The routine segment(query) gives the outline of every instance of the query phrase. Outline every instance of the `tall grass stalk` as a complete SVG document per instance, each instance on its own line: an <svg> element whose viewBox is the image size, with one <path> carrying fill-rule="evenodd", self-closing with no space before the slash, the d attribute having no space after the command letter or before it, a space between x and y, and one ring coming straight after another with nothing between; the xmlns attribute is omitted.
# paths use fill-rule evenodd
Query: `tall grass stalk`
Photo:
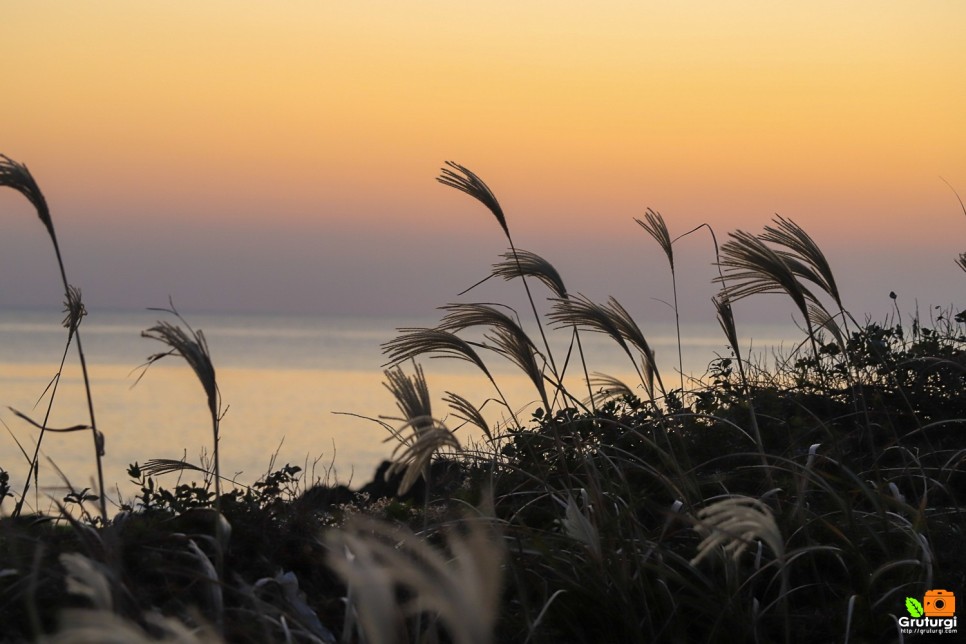
<svg viewBox="0 0 966 644"><path fill-rule="evenodd" d="M760 430L751 389L745 370L741 353L733 312L725 291L720 296L712 299L716 309L719 323L727 339L735 358L738 368L742 389L749 411L749 418L757 449L765 472L770 484L773 485L764 445Z"/></svg>
<svg viewBox="0 0 966 644"><path fill-rule="evenodd" d="M550 404L544 383L543 371L538 364L536 358L539 353L520 325L511 317L491 305L478 303L471 304L452 304L441 307L446 313L437 328L449 332L456 332L471 327L488 327L491 332L483 336L489 343L485 345L509 360L524 372L536 389L544 405L549 410Z"/></svg>
<svg viewBox="0 0 966 644"><path fill-rule="evenodd" d="M722 290L717 297L711 299L717 313L718 322L727 340L735 359L738 369L741 384L749 414L749 420L761 463L770 487L774 487L774 481L771 469L768 464L764 443L761 433L754 399L745 368L744 360L738 338L734 316L727 290L727 281L722 271L721 256L716 234L710 224L704 223L675 238L672 243L703 228L707 228L712 240L715 258L715 262L718 272L718 281L722 286Z"/></svg>
<svg viewBox="0 0 966 644"><path fill-rule="evenodd" d="M107 521L107 513L102 460L104 448L104 437L97 429L90 381L80 333L78 328L84 312L80 299L80 291L69 283L51 215L45 198L37 183L26 166L13 160L5 155L0 154L0 186L10 187L20 193L33 205L51 240L63 285L68 311L68 347L71 337L75 338L84 385L92 435L98 479L98 490L100 514L103 521ZM31 472L37 467L36 455L31 463ZM18 514L22 506L22 499L17 508Z"/></svg>
<svg viewBox="0 0 966 644"><path fill-rule="evenodd" d="M667 227L661 214L649 208L645 214L645 221L637 219L634 220L657 241L666 255L670 268L672 283L673 305L675 320L679 366L680 388L683 395L684 389L684 379L683 356L681 336L680 315L678 303L678 295L676 283L676 274L674 260L673 244Z"/></svg>
<svg viewBox="0 0 966 644"><path fill-rule="evenodd" d="M447 168L441 168L441 174L436 178L440 183L457 189L473 197L489 209L494 216L504 232L515 260L518 265L518 270L539 331L542 338L550 368L557 380L561 381L561 375L558 371L537 309L518 256L516 247L509 230L503 210L493 193L482 179L466 167L451 161L446 161Z"/></svg>
<svg viewBox="0 0 966 644"><path fill-rule="evenodd" d="M185 360L197 377L205 392L208 409L211 418L213 451L212 451L216 509L220 511L221 491L220 458L220 422L222 415L220 391L217 384L215 370L204 334L202 330L194 330L184 319L171 303L170 308L150 309L174 315L187 329L186 331L179 326L166 321L158 321L156 325L142 332L142 337L159 341L168 346L170 350L150 355L145 364L145 368L168 356L178 356Z"/></svg>
<svg viewBox="0 0 966 644"><path fill-rule="evenodd" d="M68 338L63 351L57 371L49 384L44 395L49 395L42 423L38 424L28 419L30 423L39 427L39 433L34 448L34 452L28 459L28 471L22 492L14 508L13 516L20 516L29 491L32 478L37 486L37 477L39 473L39 456L44 437L48 430L48 424L73 337L82 316L87 314L82 305L79 291L71 286L67 293L76 292L76 296L65 301L65 311L67 315L63 323L68 330Z"/></svg>
<svg viewBox="0 0 966 644"><path fill-rule="evenodd" d="M503 255L504 261L493 265L490 277L499 276L507 280L511 280L515 278L523 278L528 275L534 277L546 285L557 298L567 299L570 295L557 269L548 261L536 254L525 250L512 251ZM578 327L573 326L573 336L560 377L562 381L570 360L573 344L576 344L585 382L588 388L588 399L593 411L596 411L594 396L590 381L590 377Z"/></svg>

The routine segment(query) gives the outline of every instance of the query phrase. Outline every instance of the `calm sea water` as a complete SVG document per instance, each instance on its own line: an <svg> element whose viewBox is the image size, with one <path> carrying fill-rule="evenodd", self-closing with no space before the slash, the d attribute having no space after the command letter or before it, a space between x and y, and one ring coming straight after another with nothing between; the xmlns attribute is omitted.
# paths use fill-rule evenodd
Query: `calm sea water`
<svg viewBox="0 0 966 644"><path fill-rule="evenodd" d="M438 319L394 319L259 315L189 315L190 325L206 333L226 413L221 426L222 473L249 484L267 471L273 454L277 453L276 466L291 463L315 468L319 477L331 465L338 481L359 484L368 481L375 466L393 452L387 431L376 422L340 413L372 417L397 415L393 399L383 385L381 343L393 338L397 327L433 325ZM144 372L140 367L150 354L165 350L163 345L140 335L158 319L177 320L156 311L91 313L80 327L91 380L97 423L106 437L105 478L116 496L129 498L137 491L125 474L128 464L154 458L183 458L199 464L202 452L211 448L211 429L203 389L190 370L176 358L166 358ZM27 468L23 450L32 453L38 431L6 408L14 408L41 422L49 399L42 397L58 366L66 337L59 311L4 311L0 313L0 420L4 425L0 466L9 472L18 494ZM64 486L54 463L76 488L95 487L92 439L88 432L45 435L42 447L39 506L49 508L49 498L62 498ZM456 360L423 360L437 416L445 419L447 408L439 401L445 391L455 391L478 405L495 394L489 382L472 366ZM89 422L76 349L71 347L47 426L65 427ZM684 327L685 372L699 377L716 354L726 354L725 343L718 327ZM630 363L607 338L585 333L582 340L591 370L635 381ZM485 356L513 407L535 407L535 390L521 374L499 357ZM669 387L676 383L677 351L673 328L645 329ZM758 348L779 343L782 337L794 337L794 328L761 327L746 329ZM565 354L570 335L558 331L551 340L556 356ZM492 402L484 407L493 423L506 418ZM479 437L464 427L456 435L466 442ZM173 474L164 479L174 485Z"/></svg>

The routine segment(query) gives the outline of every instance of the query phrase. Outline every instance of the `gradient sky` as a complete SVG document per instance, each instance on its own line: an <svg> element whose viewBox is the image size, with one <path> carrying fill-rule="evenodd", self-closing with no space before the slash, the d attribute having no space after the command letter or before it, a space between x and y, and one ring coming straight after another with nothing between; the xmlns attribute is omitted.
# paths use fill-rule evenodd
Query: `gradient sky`
<svg viewBox="0 0 966 644"><path fill-rule="evenodd" d="M314 312L335 314L426 315L483 276L506 244L500 229L480 204L433 181L443 161L451 158L475 170L497 192L518 245L542 254L559 268L570 289L600 300L613 293L642 319L667 317L668 273L662 254L633 220L651 206L664 214L673 235L709 222L722 241L730 229L760 230L776 212L799 222L826 250L852 312L880 317L891 309L890 289L905 310L962 302L964 276L952 262L966 247L966 218L946 180L966 196L966 4L958 0L913 2L479 2L133 2L117 0L88 3L34 1L3 4L0 34L4 49L0 88L0 152L28 165L48 197L71 280L81 287L89 309L161 306L172 296L180 310ZM61 290L44 231L23 199L8 189L0 194L0 307L60 306ZM679 246L683 311L711 322L711 240L702 232ZM792 307L773 295L739 305L738 315L788 319ZM496 299L505 291L489 287L478 297Z"/></svg>

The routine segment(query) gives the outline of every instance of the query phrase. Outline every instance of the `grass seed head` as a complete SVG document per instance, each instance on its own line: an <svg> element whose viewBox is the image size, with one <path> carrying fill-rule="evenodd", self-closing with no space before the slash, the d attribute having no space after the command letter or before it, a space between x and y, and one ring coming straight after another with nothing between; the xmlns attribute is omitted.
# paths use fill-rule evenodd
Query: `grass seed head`
<svg viewBox="0 0 966 644"><path fill-rule="evenodd" d="M665 253L673 272L674 266L674 258L672 241L666 225L660 213L648 208L645 214L645 220L635 219L635 221L649 233L657 242Z"/></svg>
<svg viewBox="0 0 966 644"><path fill-rule="evenodd" d="M567 290L558 271L552 264L540 256L532 252L524 250L510 250L502 255L504 260L493 265L491 271L492 275L501 277L507 281L520 277L534 277L545 285L559 298L567 298Z"/></svg>
<svg viewBox="0 0 966 644"><path fill-rule="evenodd" d="M17 162L0 153L0 186L9 187L19 192L34 206L41 221L47 229L52 240L56 243L56 238L50 212L44 196L35 180L26 165Z"/></svg>
<svg viewBox="0 0 966 644"><path fill-rule="evenodd" d="M440 183L457 189L471 196L488 208L495 217L509 240L510 235L503 211L495 196L488 186L474 173L465 167L452 161L446 161L447 168L442 168L441 173L437 179Z"/></svg>

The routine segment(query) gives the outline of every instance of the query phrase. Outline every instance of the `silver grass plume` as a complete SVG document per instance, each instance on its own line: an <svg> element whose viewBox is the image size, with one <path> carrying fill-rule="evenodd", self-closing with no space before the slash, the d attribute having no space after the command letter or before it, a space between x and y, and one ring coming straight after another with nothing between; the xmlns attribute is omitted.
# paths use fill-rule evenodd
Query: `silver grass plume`
<svg viewBox="0 0 966 644"><path fill-rule="evenodd" d="M642 332L625 308L615 298L610 297L606 305L598 305L580 294L567 299L558 299L554 301L554 309L548 316L551 320L563 326L575 326L607 335L617 342L632 361L648 391L653 391L653 379L657 379L658 386L663 394L664 387L654 361L654 354ZM630 346L634 346L642 355L643 371L638 367L637 362L630 350Z"/></svg>
<svg viewBox="0 0 966 644"><path fill-rule="evenodd" d="M465 167L452 161L446 161L447 168L442 168L440 176L436 178L440 183L457 189L473 197L489 209L496 219L508 238L510 235L503 211L494 194L480 177Z"/></svg>
<svg viewBox="0 0 966 644"><path fill-rule="evenodd" d="M535 346L517 322L509 316L490 305L477 303L451 304L440 308L447 312L436 329L452 332L475 326L489 327L490 332L483 336L493 344L485 345L508 359L523 371L535 386L544 404L550 409L543 378L543 373L535 358L539 353Z"/></svg>
<svg viewBox="0 0 966 644"><path fill-rule="evenodd" d="M808 317L808 302L818 302L810 291L802 285L784 257L776 251L768 246L759 238L741 230L728 234L732 239L721 245L722 257L718 264L724 269L724 276L715 277L713 281L724 284L724 291L730 300L734 301L759 293L785 293L792 299L804 317Z"/></svg>
<svg viewBox="0 0 966 644"><path fill-rule="evenodd" d="M195 374L204 389L210 414L217 417L219 410L219 397L215 371L204 334L200 329L196 331L189 327L187 332L179 326L160 320L156 325L142 332L142 337L157 340L172 348L168 351L153 354L148 358L147 365L152 364L167 356L178 356L184 359Z"/></svg>
<svg viewBox="0 0 966 644"><path fill-rule="evenodd" d="M20 193L34 206L39 218L44 225L54 245L59 259L56 236L48 206L44 196L35 180L25 164L19 163L0 153L0 187L4 186L12 188Z"/></svg>
<svg viewBox="0 0 966 644"><path fill-rule="evenodd" d="M78 553L62 553L59 558L61 564L66 572L66 593L73 595L83 597L92 604L94 608L107 611L112 611L114 607L114 595L108 569L101 563L88 558Z"/></svg>
<svg viewBox="0 0 966 644"><path fill-rule="evenodd" d="M60 612L58 629L51 634L42 636L39 641L48 644L77 644L95 642L102 644L145 644L159 642L167 642L185 644L212 644L223 641L210 626L191 627L178 620L153 611L139 614L137 623L114 613L115 608L112 587L121 583L113 578L107 566L77 553L65 553L60 555L60 562L65 570L66 593L85 599L93 605L91 609L72 608Z"/></svg>
<svg viewBox="0 0 966 644"><path fill-rule="evenodd" d="M401 333L396 338L381 345L383 353L389 357L389 361L382 366L394 367L407 360L415 360L419 355L430 354L432 358L448 357L464 360L477 366L488 379L518 426L519 422L514 415L509 404L488 368L470 343L450 332L442 329L414 328L396 329Z"/></svg>
<svg viewBox="0 0 966 644"><path fill-rule="evenodd" d="M737 335L733 311L728 297L726 293L722 292L718 297L713 297L712 300L717 312L717 318L722 329L736 358L740 364L741 356L740 346Z"/></svg>
<svg viewBox="0 0 966 644"><path fill-rule="evenodd" d="M80 325L83 318L87 315L87 311L82 301L80 289L69 284L65 296L64 309L63 311L66 315L62 324L68 331L68 335L69 339L73 337Z"/></svg>
<svg viewBox="0 0 966 644"><path fill-rule="evenodd" d="M780 253L764 243L760 238L741 230L728 234L732 238L721 246L721 258L718 262L719 267L724 269L721 275L712 280L723 285L722 293L733 301L760 293L785 293L792 299L805 321L809 341L816 359L819 355L808 305L822 306L818 299L798 280L797 273L807 270L804 263L786 253Z"/></svg>
<svg viewBox="0 0 966 644"><path fill-rule="evenodd" d="M387 379L385 385L395 398L402 417L387 419L403 422L402 426L393 433L399 442L393 453L393 462L386 474L391 475L398 471L404 473L398 489L398 494L405 494L421 475L428 483L429 469L432 458L439 450L448 447L459 450L461 446L449 429L433 417L428 387L421 367L417 364L415 376L409 377L398 368L384 372ZM411 428L412 432L408 434L403 432Z"/></svg>
<svg viewBox="0 0 966 644"><path fill-rule="evenodd" d="M492 434L484 417L479 409L462 396L453 392L446 392L442 400L447 403L456 417L481 429L489 440L493 440Z"/></svg>
<svg viewBox="0 0 966 644"><path fill-rule="evenodd" d="M155 459L149 459L139 466L140 471L151 476L157 476L175 472L194 471L201 473L208 473L208 470L203 467L189 463L183 460L159 458Z"/></svg>
<svg viewBox="0 0 966 644"><path fill-rule="evenodd" d="M511 328L497 327L483 337L492 343L494 350L508 359L523 371L537 390L546 409L551 409L543 378L543 372L536 359L537 351L534 345L522 331L514 332Z"/></svg>
<svg viewBox="0 0 966 644"><path fill-rule="evenodd" d="M424 374L420 366L416 364L416 373L411 379L399 368L383 372L388 381L384 385L394 397L397 407L402 415L401 420L412 423L416 429L428 421L418 419L432 419L431 400Z"/></svg>
<svg viewBox="0 0 966 644"><path fill-rule="evenodd" d="M758 499L742 496L733 496L711 504L698 512L695 530L703 536L696 555L691 561L691 565L696 565L718 547L722 548L725 554L737 559L755 539L766 543L780 561L784 556L784 541L770 508Z"/></svg>
<svg viewBox="0 0 966 644"><path fill-rule="evenodd" d="M645 214L645 221L635 218L635 221L651 235L657 242L665 253L672 271L674 270L674 259L672 241L666 225L660 213L648 208Z"/></svg>
<svg viewBox="0 0 966 644"><path fill-rule="evenodd" d="M825 308L813 304L809 306L809 311L811 318L811 322L816 331L827 330L833 337L841 350L845 351L846 345L845 334L835 319Z"/></svg>
<svg viewBox="0 0 966 644"><path fill-rule="evenodd" d="M479 303L458 303L445 305L439 308L446 313L441 320L436 329L454 333L469 328L479 326L483 327L506 328L522 333L520 325L510 316L489 304Z"/></svg>
<svg viewBox="0 0 966 644"><path fill-rule="evenodd" d="M383 353L389 357L389 362L383 365L391 367L424 354L435 354L430 357L449 357L465 360L477 366L486 376L492 380L492 376L480 357L469 343L448 331L440 329L416 328L400 328L398 337L382 345Z"/></svg>
<svg viewBox="0 0 966 644"><path fill-rule="evenodd" d="M554 309L548 316L550 320L561 327L568 326L575 326L606 335L616 342L632 360L634 360L629 347L618 325L605 307L594 302L585 296L578 294L566 299L558 299L554 301Z"/></svg>
<svg viewBox="0 0 966 644"><path fill-rule="evenodd" d="M446 161L447 168L441 169L441 173L437 180L444 185L455 188L471 196L487 207L495 217L502 229L510 246L511 254L515 256L517 252L510 233L503 211L494 194L481 178L466 167L451 161ZM559 382L562 378L558 371L531 292L522 268L519 273L542 338L550 368Z"/></svg>
<svg viewBox="0 0 966 644"><path fill-rule="evenodd" d="M603 307L614 322L623 337L640 351L648 368L655 369L654 353L641 330L625 308L614 297L608 297L608 303Z"/></svg>
<svg viewBox="0 0 966 644"><path fill-rule="evenodd" d="M446 425L433 418L418 418L405 424L397 430L396 436L402 440L393 451L393 461L387 472L387 477L403 471L403 477L396 492L401 496L409 491L420 477L429 482L429 470L433 456L446 447L458 451L462 448L460 443ZM408 436L402 433L411 426L414 432Z"/></svg>
<svg viewBox="0 0 966 644"><path fill-rule="evenodd" d="M800 276L810 280L824 290L835 302L839 309L843 308L841 298L830 266L826 258L817 244L805 231L793 221L777 215L774 221L776 226L766 226L763 234L759 237L764 241L774 243L789 249L794 257L805 263L810 270L799 273Z"/></svg>
<svg viewBox="0 0 966 644"><path fill-rule="evenodd" d="M621 380L617 378L606 374L594 373L589 381L593 394L593 402L601 404L610 400L636 396L635 392L626 384ZM588 399L587 404L591 403Z"/></svg>
<svg viewBox="0 0 966 644"><path fill-rule="evenodd" d="M736 559L754 542L758 542L759 558L762 550L761 543L766 544L772 551L776 558L780 579L779 599L784 615L785 641L791 641L791 626L788 614L789 579L784 541L770 508L758 499L736 495L709 505L698 512L695 529L703 538L699 545L697 555L689 562L693 567L715 550Z"/></svg>
<svg viewBox="0 0 966 644"><path fill-rule="evenodd" d="M187 331L178 326L166 321L160 321L154 326L142 332L142 337L159 341L168 346L170 350L150 355L145 364L145 368L168 356L178 356L184 359L195 374L201 384L206 395L208 407L212 421L215 498L216 508L220 509L221 484L220 475L220 433L221 403L215 370L204 334L200 329L196 331L189 326L172 305L170 309L156 309L175 315L187 327Z"/></svg>
<svg viewBox="0 0 966 644"><path fill-rule="evenodd" d="M536 278L545 285L559 298L567 298L567 290L558 271L552 264L540 256L530 251L522 250L517 250L515 256L512 250L502 255L504 260L493 265L491 274L502 278L507 281L524 276Z"/></svg>
<svg viewBox="0 0 966 644"><path fill-rule="evenodd" d="M503 254L504 261L494 264L491 271L491 276L499 276L508 281L518 277L523 280L527 277L532 277L540 281L552 291L557 298L566 299L569 295L565 285L559 273L553 265L542 257L529 251L512 249L508 252ZM595 405L594 397L589 384L589 375L578 329L574 326L572 343L576 343L580 361L584 376L588 383L588 389L590 404ZM564 373L560 373L558 380L562 381ZM567 367L566 360L562 371L565 372ZM570 354L568 350L567 359L569 360Z"/></svg>
<svg viewBox="0 0 966 644"><path fill-rule="evenodd" d="M645 220L635 219L635 221L649 233L661 247L665 254L669 263L671 273L677 343L678 355L678 366L680 381L680 388L683 393L684 384L683 353L681 339L680 316L676 283L676 275L674 263L673 243L666 225L660 213L648 208L645 214Z"/></svg>
<svg viewBox="0 0 966 644"><path fill-rule="evenodd" d="M432 545L403 526L395 526L363 517L353 517L343 529L329 531L325 537L329 552L327 563L344 581L348 588L349 611L354 611L358 616L361 633L369 644L390 644L405 639L403 617L427 614L438 617L455 644L488 644L493 642L493 630L497 620L505 552L500 536L489 516L467 517L457 526L444 532L446 551Z"/></svg>

